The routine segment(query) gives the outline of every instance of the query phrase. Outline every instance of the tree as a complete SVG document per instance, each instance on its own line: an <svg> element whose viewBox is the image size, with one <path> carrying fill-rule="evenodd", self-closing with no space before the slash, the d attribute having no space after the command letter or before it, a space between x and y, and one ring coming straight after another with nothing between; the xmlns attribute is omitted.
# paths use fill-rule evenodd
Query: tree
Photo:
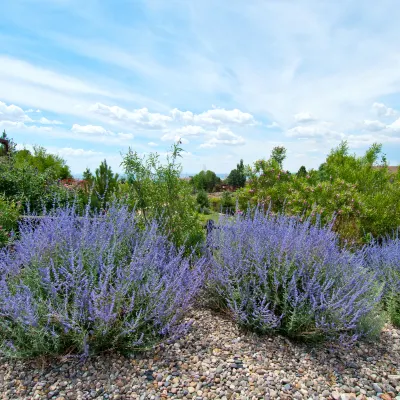
<svg viewBox="0 0 400 400"><path fill-rule="evenodd" d="M207 193L205 190L200 190L197 195L196 200L199 205L202 209L210 207L209 206L209 201Z"/></svg>
<svg viewBox="0 0 400 400"><path fill-rule="evenodd" d="M8 154L12 154L15 151L16 145L11 138L8 137L6 132L4 129L0 137L1 141L0 146L0 156L5 155L7 151L7 147L8 149Z"/></svg>
<svg viewBox="0 0 400 400"><path fill-rule="evenodd" d="M191 181L196 189L199 190L204 190L208 192L212 192L217 184L222 180L212 171L208 170L206 171L202 171L194 176L193 177Z"/></svg>
<svg viewBox="0 0 400 400"><path fill-rule="evenodd" d="M274 147L271 154L271 159L276 161L280 168L281 169L282 169L283 163L286 157L286 148L282 146L276 146L278 147Z"/></svg>
<svg viewBox="0 0 400 400"><path fill-rule="evenodd" d="M241 158L239 165L238 163L236 169L233 169L228 176L227 179L228 184L236 188L240 188L245 186L246 181L246 177L245 168L243 162Z"/></svg>
<svg viewBox="0 0 400 400"><path fill-rule="evenodd" d="M297 173L297 177L303 177L303 178L307 176L307 170L305 166L301 166L298 171Z"/></svg>

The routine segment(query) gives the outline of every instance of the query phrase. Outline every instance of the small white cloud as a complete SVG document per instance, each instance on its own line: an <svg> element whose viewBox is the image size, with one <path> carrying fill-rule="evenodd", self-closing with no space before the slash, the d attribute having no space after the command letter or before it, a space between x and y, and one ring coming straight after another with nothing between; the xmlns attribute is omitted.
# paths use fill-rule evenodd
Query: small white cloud
<svg viewBox="0 0 400 400"><path fill-rule="evenodd" d="M399 118L392 123L388 125L387 126L388 129L393 131L397 133L400 132L400 118Z"/></svg>
<svg viewBox="0 0 400 400"><path fill-rule="evenodd" d="M271 128L269 129L275 128L279 128L279 124L277 122L273 121L271 124L267 125L267 128Z"/></svg>
<svg viewBox="0 0 400 400"><path fill-rule="evenodd" d="M103 126L88 125L84 125L74 124L71 129L72 132L76 134L83 134L89 137L96 138L100 140L106 142L108 139L112 142L124 142L132 140L134 137L134 135L129 133L115 133L111 131L107 130Z"/></svg>
<svg viewBox="0 0 400 400"><path fill-rule="evenodd" d="M152 147L154 147L158 146L158 144L154 142L149 142L148 145Z"/></svg>
<svg viewBox="0 0 400 400"><path fill-rule="evenodd" d="M207 131L203 128L199 126L191 125L187 125L185 126L177 129L176 132L178 135L187 136L197 136L204 135L206 132Z"/></svg>
<svg viewBox="0 0 400 400"><path fill-rule="evenodd" d="M181 141L182 144L189 144L189 140L171 131L166 131L166 132L161 138L162 141L171 141L176 142Z"/></svg>
<svg viewBox="0 0 400 400"><path fill-rule="evenodd" d="M47 132L52 131L52 127L45 126L27 125L23 122L15 121L1 121L0 119L0 128L3 129L9 129L13 130L14 129L32 131L45 131Z"/></svg>
<svg viewBox="0 0 400 400"><path fill-rule="evenodd" d="M37 109L38 110L31 109L29 109L24 112L29 113L41 113L41 110Z"/></svg>
<svg viewBox="0 0 400 400"><path fill-rule="evenodd" d="M146 108L138 109L131 111L125 109L117 106L108 106L100 103L96 103L89 108L89 111L103 116L108 117L113 121L123 122L133 124L140 127L150 128L157 129L165 127L167 122L172 121L172 117L157 113L152 113Z"/></svg>
<svg viewBox="0 0 400 400"><path fill-rule="evenodd" d="M55 120L50 120L44 117L43 117L39 120L34 122L39 122L40 124L49 125L62 125L63 123L59 121Z"/></svg>
<svg viewBox="0 0 400 400"><path fill-rule="evenodd" d="M199 114L195 114L190 111L182 111L178 109L174 109L170 112L174 121L179 122L194 124L202 126L216 126L224 124L247 125L254 125L257 123L251 114L243 112L238 109L228 110L221 108L214 108Z"/></svg>
<svg viewBox="0 0 400 400"><path fill-rule="evenodd" d="M11 104L12 105L8 105L5 103L0 101L0 121L26 122L32 122L32 120L23 110L23 109L15 105Z"/></svg>
<svg viewBox="0 0 400 400"><path fill-rule="evenodd" d="M365 129L372 131L378 131L382 130L386 128L386 124L382 123L381 121L375 120L366 120L365 119L364 124Z"/></svg>
<svg viewBox="0 0 400 400"><path fill-rule="evenodd" d="M225 127L219 127L216 131L212 131L206 132L210 138L204 143L199 146L202 148L212 148L218 145L229 145L233 146L246 144L244 138L240 136L233 133L229 128Z"/></svg>
<svg viewBox="0 0 400 400"><path fill-rule="evenodd" d="M77 148L79 149L66 147L67 148L57 148L49 149L57 153L61 156L64 157L72 157L91 156L95 156L104 154L102 152L98 152L91 150L87 150L79 148Z"/></svg>
<svg viewBox="0 0 400 400"><path fill-rule="evenodd" d="M294 117L295 121L299 123L304 123L313 122L317 120L313 115L307 112L301 112L294 115Z"/></svg>
<svg viewBox="0 0 400 400"><path fill-rule="evenodd" d="M372 107L378 116L381 116L388 117L397 115L397 111L389 107L382 103L375 102Z"/></svg>
<svg viewBox="0 0 400 400"><path fill-rule="evenodd" d="M318 126L297 126L288 130L285 136L302 139L315 138L330 138L328 139L336 138L340 138L344 135L336 131L332 130L325 126L322 125Z"/></svg>

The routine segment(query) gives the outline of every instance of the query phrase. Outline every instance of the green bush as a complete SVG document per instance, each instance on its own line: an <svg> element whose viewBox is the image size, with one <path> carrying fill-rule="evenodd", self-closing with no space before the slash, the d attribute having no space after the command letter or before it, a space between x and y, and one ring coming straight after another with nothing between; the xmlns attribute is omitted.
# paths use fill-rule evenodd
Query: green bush
<svg viewBox="0 0 400 400"><path fill-rule="evenodd" d="M172 147L172 152L168 155L166 164L161 164L158 153L151 153L147 156L141 157L138 153L131 150L124 156L122 164L125 170L131 194L130 198L135 201L140 218L143 224L147 225L152 219L156 220L177 247L185 245L190 252L190 247L203 240L204 234L197 215L195 199L192 195L192 189L190 184L181 178L182 167L178 160L181 155L182 149L177 144Z"/></svg>
<svg viewBox="0 0 400 400"><path fill-rule="evenodd" d="M12 200L7 200L4 195L0 194L0 247L6 245L11 241L12 231L16 231L19 217L20 213L20 204Z"/></svg>
<svg viewBox="0 0 400 400"><path fill-rule="evenodd" d="M378 157L381 151L381 146L373 145L362 158L349 154L346 142L332 151L325 162L318 171L311 170L307 172L305 168L301 168L299 173L293 175L283 170L277 160L272 157L268 160L257 160L249 172L249 180L246 186L237 192L237 196L240 208L244 210L251 206L260 204L274 212L284 212L290 215L301 215L305 218L320 215L324 223L328 222L335 216L334 228L340 235L342 239L360 243L369 235L376 237L392 233L400 224L400 181L397 176L389 173L384 156L379 164Z"/></svg>
<svg viewBox="0 0 400 400"><path fill-rule="evenodd" d="M209 200L206 191L202 190L200 190L197 195L196 199L197 205L198 203L201 208L208 208L209 206Z"/></svg>
<svg viewBox="0 0 400 400"><path fill-rule="evenodd" d="M210 198L209 199L210 205L213 211L218 212L222 211L221 210L221 198L217 197L212 197Z"/></svg>

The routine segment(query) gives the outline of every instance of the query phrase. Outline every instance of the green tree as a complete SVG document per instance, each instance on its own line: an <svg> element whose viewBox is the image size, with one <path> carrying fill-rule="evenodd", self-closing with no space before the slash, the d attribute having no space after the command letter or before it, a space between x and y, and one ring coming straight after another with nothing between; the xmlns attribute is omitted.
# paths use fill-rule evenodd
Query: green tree
<svg viewBox="0 0 400 400"><path fill-rule="evenodd" d="M5 130L5 128L0 136L1 139L9 141L8 142L8 150L9 154L11 154L15 151L16 147L16 145L13 140L14 139L9 138ZM6 150L5 145L6 144L0 143L0 156L2 156L6 154Z"/></svg>
<svg viewBox="0 0 400 400"><path fill-rule="evenodd" d="M212 192L217 184L221 182L221 179L212 171L208 170L206 171L202 171L198 174L194 175L191 181L194 186L197 190L204 190L208 192Z"/></svg>
<svg viewBox="0 0 400 400"><path fill-rule="evenodd" d="M85 189L89 196L92 208L105 208L107 203L111 200L112 196L118 192L119 184L119 176L117 173L113 173L112 168L108 165L105 159L96 170L94 176L88 167L83 173L83 180L86 182Z"/></svg>
<svg viewBox="0 0 400 400"><path fill-rule="evenodd" d="M297 173L297 177L301 177L305 178L307 175L307 170L305 166L301 166L298 171Z"/></svg>
<svg viewBox="0 0 400 400"><path fill-rule="evenodd" d="M210 207L209 206L209 201L207 193L205 190L200 190L197 195L196 200L199 205L202 209Z"/></svg>
<svg viewBox="0 0 400 400"><path fill-rule="evenodd" d="M276 146L278 147L274 147L271 154L271 159L276 161L279 166L280 169L284 168L283 167L283 161L285 160L286 156L286 148L282 146Z"/></svg>
<svg viewBox="0 0 400 400"><path fill-rule="evenodd" d="M242 158L236 168L231 171L227 178L227 180L228 184L236 188L240 188L245 186L246 180L246 175L245 168L243 162Z"/></svg>

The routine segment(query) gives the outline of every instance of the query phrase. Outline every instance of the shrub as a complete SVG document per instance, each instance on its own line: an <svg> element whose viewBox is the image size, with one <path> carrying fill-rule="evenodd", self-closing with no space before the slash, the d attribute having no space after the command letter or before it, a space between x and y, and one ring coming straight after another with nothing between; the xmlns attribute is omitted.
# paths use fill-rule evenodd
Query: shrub
<svg viewBox="0 0 400 400"><path fill-rule="evenodd" d="M400 238L398 234L393 238L386 238L380 243L373 241L369 246L365 247L365 257L368 267L377 274L380 281L384 284L383 295L383 302L391 322L396 326L400 326Z"/></svg>
<svg viewBox="0 0 400 400"><path fill-rule="evenodd" d="M2 352L16 356L30 356L59 354L67 351L87 354L106 349L115 349L122 352L128 352L151 345L156 341L166 336L179 334L185 327L181 320L203 281L203 259L187 259L169 243L165 236L160 235L154 223L144 230L138 229L132 214L125 206L111 205L107 214L79 217L73 208L58 209L44 216L37 222L24 223L20 228L20 238L15 244L14 249L3 250L0 254L0 335Z"/></svg>
<svg viewBox="0 0 400 400"><path fill-rule="evenodd" d="M205 190L200 190L197 195L196 200L197 204L202 208L208 208L209 206L209 201L208 196Z"/></svg>
<svg viewBox="0 0 400 400"><path fill-rule="evenodd" d="M217 197L213 197L209 198L210 205L213 211L220 212L221 210L221 198Z"/></svg>
<svg viewBox="0 0 400 400"><path fill-rule="evenodd" d="M221 210L223 213L232 214L234 213L235 204L234 199L231 193L227 192L223 192L221 199Z"/></svg>
<svg viewBox="0 0 400 400"><path fill-rule="evenodd" d="M260 333L278 331L292 337L308 339L331 338L339 339L343 342L352 341L361 336L372 334L371 327L379 325L380 321L366 322L377 318L377 308L380 300L381 286L376 283L374 274L365 269L362 256L340 249L337 236L330 228L313 225L308 221L301 223L297 218L280 215L275 216L258 210L253 210L253 217L249 212L243 216L223 219L218 228L212 231L211 242L213 247L212 270L207 288L212 305L229 313L242 326Z"/></svg>
<svg viewBox="0 0 400 400"><path fill-rule="evenodd" d="M171 152L168 156L165 164L161 163L158 153L151 153L143 157L131 150L125 155L122 163L132 195L131 198L136 201L136 208L140 213L142 222L147 225L150 220L155 219L164 230L168 236L178 247L185 245L190 253L190 247L204 240L204 234L197 215L195 199L192 195L191 185L181 178L182 167L178 160L183 150L178 144L174 145Z"/></svg>
<svg viewBox="0 0 400 400"><path fill-rule="evenodd" d="M5 196L0 194L0 247L1 247L9 243L12 236L12 232L17 229L17 224L20 213L20 205L14 201L5 199Z"/></svg>

